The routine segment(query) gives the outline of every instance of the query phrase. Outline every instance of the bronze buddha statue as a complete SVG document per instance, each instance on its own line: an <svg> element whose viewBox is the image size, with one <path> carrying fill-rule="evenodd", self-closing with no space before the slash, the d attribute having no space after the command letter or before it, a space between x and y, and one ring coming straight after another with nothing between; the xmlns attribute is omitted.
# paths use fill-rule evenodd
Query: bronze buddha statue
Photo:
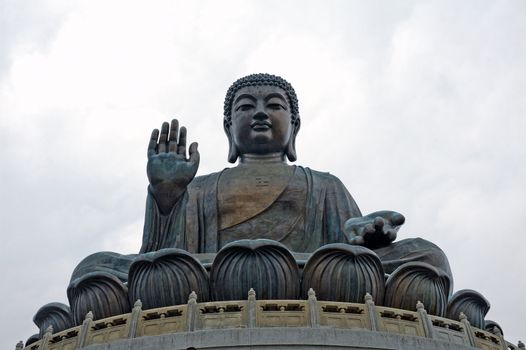
<svg viewBox="0 0 526 350"><path fill-rule="evenodd" d="M420 239L413 239L392 243L405 219L401 214L391 211L379 211L363 216L351 195L337 177L300 166L287 164L286 158L293 163L297 158L295 140L301 125L297 97L292 86L280 77L267 74L254 74L237 80L228 90L224 105L224 129L229 141L228 161L234 163L239 160L238 166L215 173L194 178L199 164L199 155L196 142L189 146L189 158L186 158L186 129L182 126L179 132L177 119L163 124L161 131L153 130L148 149L148 177L150 181L143 240L141 253L172 247L181 248L193 253L214 253L227 243L241 239L265 238L279 241L295 252L311 252L323 245L336 242L362 245L378 252L390 273L401 263L409 261L424 261L441 268L450 275L449 266L443 252L432 244Z"/></svg>
<svg viewBox="0 0 526 350"><path fill-rule="evenodd" d="M292 252L306 256L321 249L319 260L304 268L310 275L302 277L306 289L323 280L339 280L337 275L328 276L324 267L334 254L343 254L342 267L331 269L337 274L345 268L349 277L359 270L365 273L360 281L339 283L342 297L355 284L372 280L381 300L386 290L386 301L395 307L413 304L424 299L437 306L436 313L443 315L452 289L452 275L446 255L436 245L419 238L395 241L398 230L405 220L404 215L391 211L378 211L364 216L342 182L334 175L287 163L296 161L295 140L301 125L297 96L291 85L281 77L267 74L253 74L237 80L229 89L225 98L223 127L229 141L228 161L237 165L212 174L196 177L200 158L197 143L190 144L187 157L187 133L184 127L179 128L177 120L163 123L161 130L153 130L148 146L147 172L149 181L142 246L139 254L125 255L109 252L99 252L86 257L73 272L68 294L76 322L88 311L98 307L98 317L127 312L131 298L150 292L150 306L157 306L163 292L152 283L177 270L178 281L162 284L178 288L180 295L198 288L206 288L206 295L216 292L206 287L193 286L180 279L188 273L197 273L196 278L206 284L209 278L200 262L192 257L209 256L225 249L278 249L284 257L281 264L292 269L291 276L299 276L298 264L291 264ZM172 266L158 276L153 271L147 279L132 281L132 272L141 275L155 264L156 259L165 259ZM424 283L406 300L399 300L394 297L408 294L399 288L412 289L413 271ZM134 289L128 293L126 282L139 283L147 292ZM352 261L358 255L366 256L367 263L361 268ZM224 253L217 263L227 269L229 262ZM247 270L245 284L250 285L252 271ZM373 279L365 271L373 267L376 272ZM184 266L194 259L194 267L187 271ZM210 279L212 284L216 272L212 264ZM393 277L384 286L384 273ZM108 300L99 306L94 305L104 298ZM300 276L295 278L299 291ZM103 305L119 306L113 310ZM288 284L288 280L276 283Z"/></svg>

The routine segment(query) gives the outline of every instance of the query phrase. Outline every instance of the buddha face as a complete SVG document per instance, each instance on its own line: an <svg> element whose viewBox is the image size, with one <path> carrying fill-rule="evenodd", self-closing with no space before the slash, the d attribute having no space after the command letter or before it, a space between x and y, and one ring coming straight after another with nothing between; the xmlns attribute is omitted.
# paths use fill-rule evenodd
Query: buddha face
<svg viewBox="0 0 526 350"><path fill-rule="evenodd" d="M286 154L288 146L293 140L294 135L299 124L292 123L292 117L290 105L285 91L279 87L263 85L265 86L250 86L239 89L235 95L232 106L231 117L231 124L229 132L229 136L239 155L250 154L266 154L277 153Z"/></svg>

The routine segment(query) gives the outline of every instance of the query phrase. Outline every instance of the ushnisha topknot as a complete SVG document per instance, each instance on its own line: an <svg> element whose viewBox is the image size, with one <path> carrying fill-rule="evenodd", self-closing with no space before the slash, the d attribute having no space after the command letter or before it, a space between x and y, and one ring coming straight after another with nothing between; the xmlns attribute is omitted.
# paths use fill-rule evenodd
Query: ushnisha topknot
<svg viewBox="0 0 526 350"><path fill-rule="evenodd" d="M299 113L298 100L294 89L291 84L281 77L275 75L263 73L259 73L257 74L252 74L241 78L235 81L229 88L226 94L224 105L224 121L230 125L231 125L231 110L234 97L238 90L244 87L251 86L263 86L267 85L279 87L285 91L289 100L292 116L292 123L295 123L299 118Z"/></svg>

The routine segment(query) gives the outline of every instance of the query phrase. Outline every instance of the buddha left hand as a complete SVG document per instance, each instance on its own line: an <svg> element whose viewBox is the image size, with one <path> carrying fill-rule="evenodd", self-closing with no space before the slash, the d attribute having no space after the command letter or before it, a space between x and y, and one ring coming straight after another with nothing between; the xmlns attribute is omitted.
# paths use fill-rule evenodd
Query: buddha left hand
<svg viewBox="0 0 526 350"><path fill-rule="evenodd" d="M396 239L399 228L405 222L405 218L402 214L392 211L378 211L362 217L352 218L346 221L344 228L344 233L348 244L361 245L371 249L383 247L388 245Z"/></svg>

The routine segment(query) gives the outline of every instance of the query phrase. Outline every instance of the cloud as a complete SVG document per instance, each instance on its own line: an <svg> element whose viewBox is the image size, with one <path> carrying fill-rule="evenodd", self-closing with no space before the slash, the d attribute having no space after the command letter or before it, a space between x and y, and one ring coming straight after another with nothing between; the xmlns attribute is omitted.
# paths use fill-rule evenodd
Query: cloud
<svg viewBox="0 0 526 350"><path fill-rule="evenodd" d="M66 301L65 291L71 271L82 258L95 251L108 250L130 253L139 249L147 181L145 175L146 145L151 129L174 116L189 128L189 141L198 141L201 155L200 175L223 169L226 164L227 143L221 127L223 96L232 80L250 72L279 73L291 81L299 94L302 126L297 143L299 164L333 173L342 179L364 212L390 208L406 214L407 222L400 232L400 238L420 236L437 243L449 256L455 278L455 289L470 288L480 291L493 303L489 316L503 326L507 339L515 341L522 336L519 295L525 287L525 269L517 251L526 243L521 230L525 210L525 153L526 71L525 14L523 2L407 2L401 3L333 1L329 7L315 2L288 2L204 1L191 3L160 1L149 4L113 1L43 2L3 2L0 20L4 29L0 60L0 199L0 221L4 239L0 260L6 272L0 297L6 305L0 328L10 330L1 339L6 348L36 332L30 321L37 308L50 301Z"/></svg>
<svg viewBox="0 0 526 350"><path fill-rule="evenodd" d="M24 0L19 1L5 0L0 3L0 24L2 27L0 34L0 65L0 81L9 70L13 62L19 55L27 53L45 52L49 49L49 45L60 28L61 23L71 8L71 3L61 0L35 3L35 2Z"/></svg>

